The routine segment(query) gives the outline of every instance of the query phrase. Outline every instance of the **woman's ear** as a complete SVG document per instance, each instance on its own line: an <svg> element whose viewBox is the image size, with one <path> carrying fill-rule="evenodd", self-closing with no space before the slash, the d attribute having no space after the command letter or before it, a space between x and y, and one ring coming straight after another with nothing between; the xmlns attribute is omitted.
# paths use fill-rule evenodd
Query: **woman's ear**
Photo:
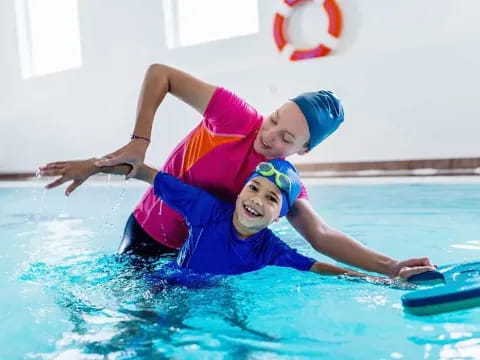
<svg viewBox="0 0 480 360"><path fill-rule="evenodd" d="M309 151L310 150L306 147L304 147L299 151L296 153L301 156L307 154Z"/></svg>

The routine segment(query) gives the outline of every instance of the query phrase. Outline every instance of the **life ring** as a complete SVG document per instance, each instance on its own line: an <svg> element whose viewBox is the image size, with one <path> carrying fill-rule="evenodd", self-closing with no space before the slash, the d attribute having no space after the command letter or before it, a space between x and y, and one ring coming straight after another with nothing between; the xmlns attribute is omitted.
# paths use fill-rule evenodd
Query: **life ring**
<svg viewBox="0 0 480 360"><path fill-rule="evenodd" d="M332 51L332 45L328 45L321 43L313 48L303 49L295 49L292 45L287 42L285 34L285 22L294 10L294 7L301 2L306 0L282 0L283 6L275 14L273 29L274 40L279 51L285 53L291 61L293 61L326 56ZM321 2L328 17L328 33L335 41L340 37L342 30L342 15L339 7L335 0L313 0L313 2Z"/></svg>

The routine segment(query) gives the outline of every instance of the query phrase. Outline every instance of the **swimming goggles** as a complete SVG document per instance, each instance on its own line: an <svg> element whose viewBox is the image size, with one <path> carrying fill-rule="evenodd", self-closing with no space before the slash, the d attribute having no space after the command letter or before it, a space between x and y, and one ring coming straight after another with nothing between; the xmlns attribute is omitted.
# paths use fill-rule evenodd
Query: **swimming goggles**
<svg viewBox="0 0 480 360"><path fill-rule="evenodd" d="M290 178L286 175L277 170L271 163L265 162L260 162L256 168L256 172L263 176L269 176L276 175L274 176L276 186L286 193L288 202L289 200L289 195L291 188L291 183Z"/></svg>

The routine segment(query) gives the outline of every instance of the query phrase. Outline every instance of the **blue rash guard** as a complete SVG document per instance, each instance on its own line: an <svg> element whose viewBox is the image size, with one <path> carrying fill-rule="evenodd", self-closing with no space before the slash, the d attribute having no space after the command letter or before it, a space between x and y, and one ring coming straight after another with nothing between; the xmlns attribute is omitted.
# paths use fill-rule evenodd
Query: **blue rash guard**
<svg viewBox="0 0 480 360"><path fill-rule="evenodd" d="M220 201L208 192L184 183L171 175L160 171L156 176L154 182L154 193L185 218L189 229L189 235L178 255L176 261L179 267L189 269L197 273L222 274L226 275L243 273L257 270L269 265L290 267L303 271L308 271L316 260L302 255L279 239L270 229L266 228L246 239L239 238L232 222L234 209L234 205Z"/></svg>

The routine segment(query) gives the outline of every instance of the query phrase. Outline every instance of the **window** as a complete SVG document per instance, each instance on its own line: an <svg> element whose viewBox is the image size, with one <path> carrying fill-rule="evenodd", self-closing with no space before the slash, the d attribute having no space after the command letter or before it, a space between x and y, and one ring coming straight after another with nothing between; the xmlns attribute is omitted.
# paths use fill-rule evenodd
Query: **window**
<svg viewBox="0 0 480 360"><path fill-rule="evenodd" d="M259 29L258 0L164 0L165 27L167 39L167 47L172 48L193 45L223 39L257 33Z"/></svg>
<svg viewBox="0 0 480 360"><path fill-rule="evenodd" d="M17 28L22 75L25 79L33 77L80 67L82 66L80 38L78 15L78 0L16 0Z"/></svg>

